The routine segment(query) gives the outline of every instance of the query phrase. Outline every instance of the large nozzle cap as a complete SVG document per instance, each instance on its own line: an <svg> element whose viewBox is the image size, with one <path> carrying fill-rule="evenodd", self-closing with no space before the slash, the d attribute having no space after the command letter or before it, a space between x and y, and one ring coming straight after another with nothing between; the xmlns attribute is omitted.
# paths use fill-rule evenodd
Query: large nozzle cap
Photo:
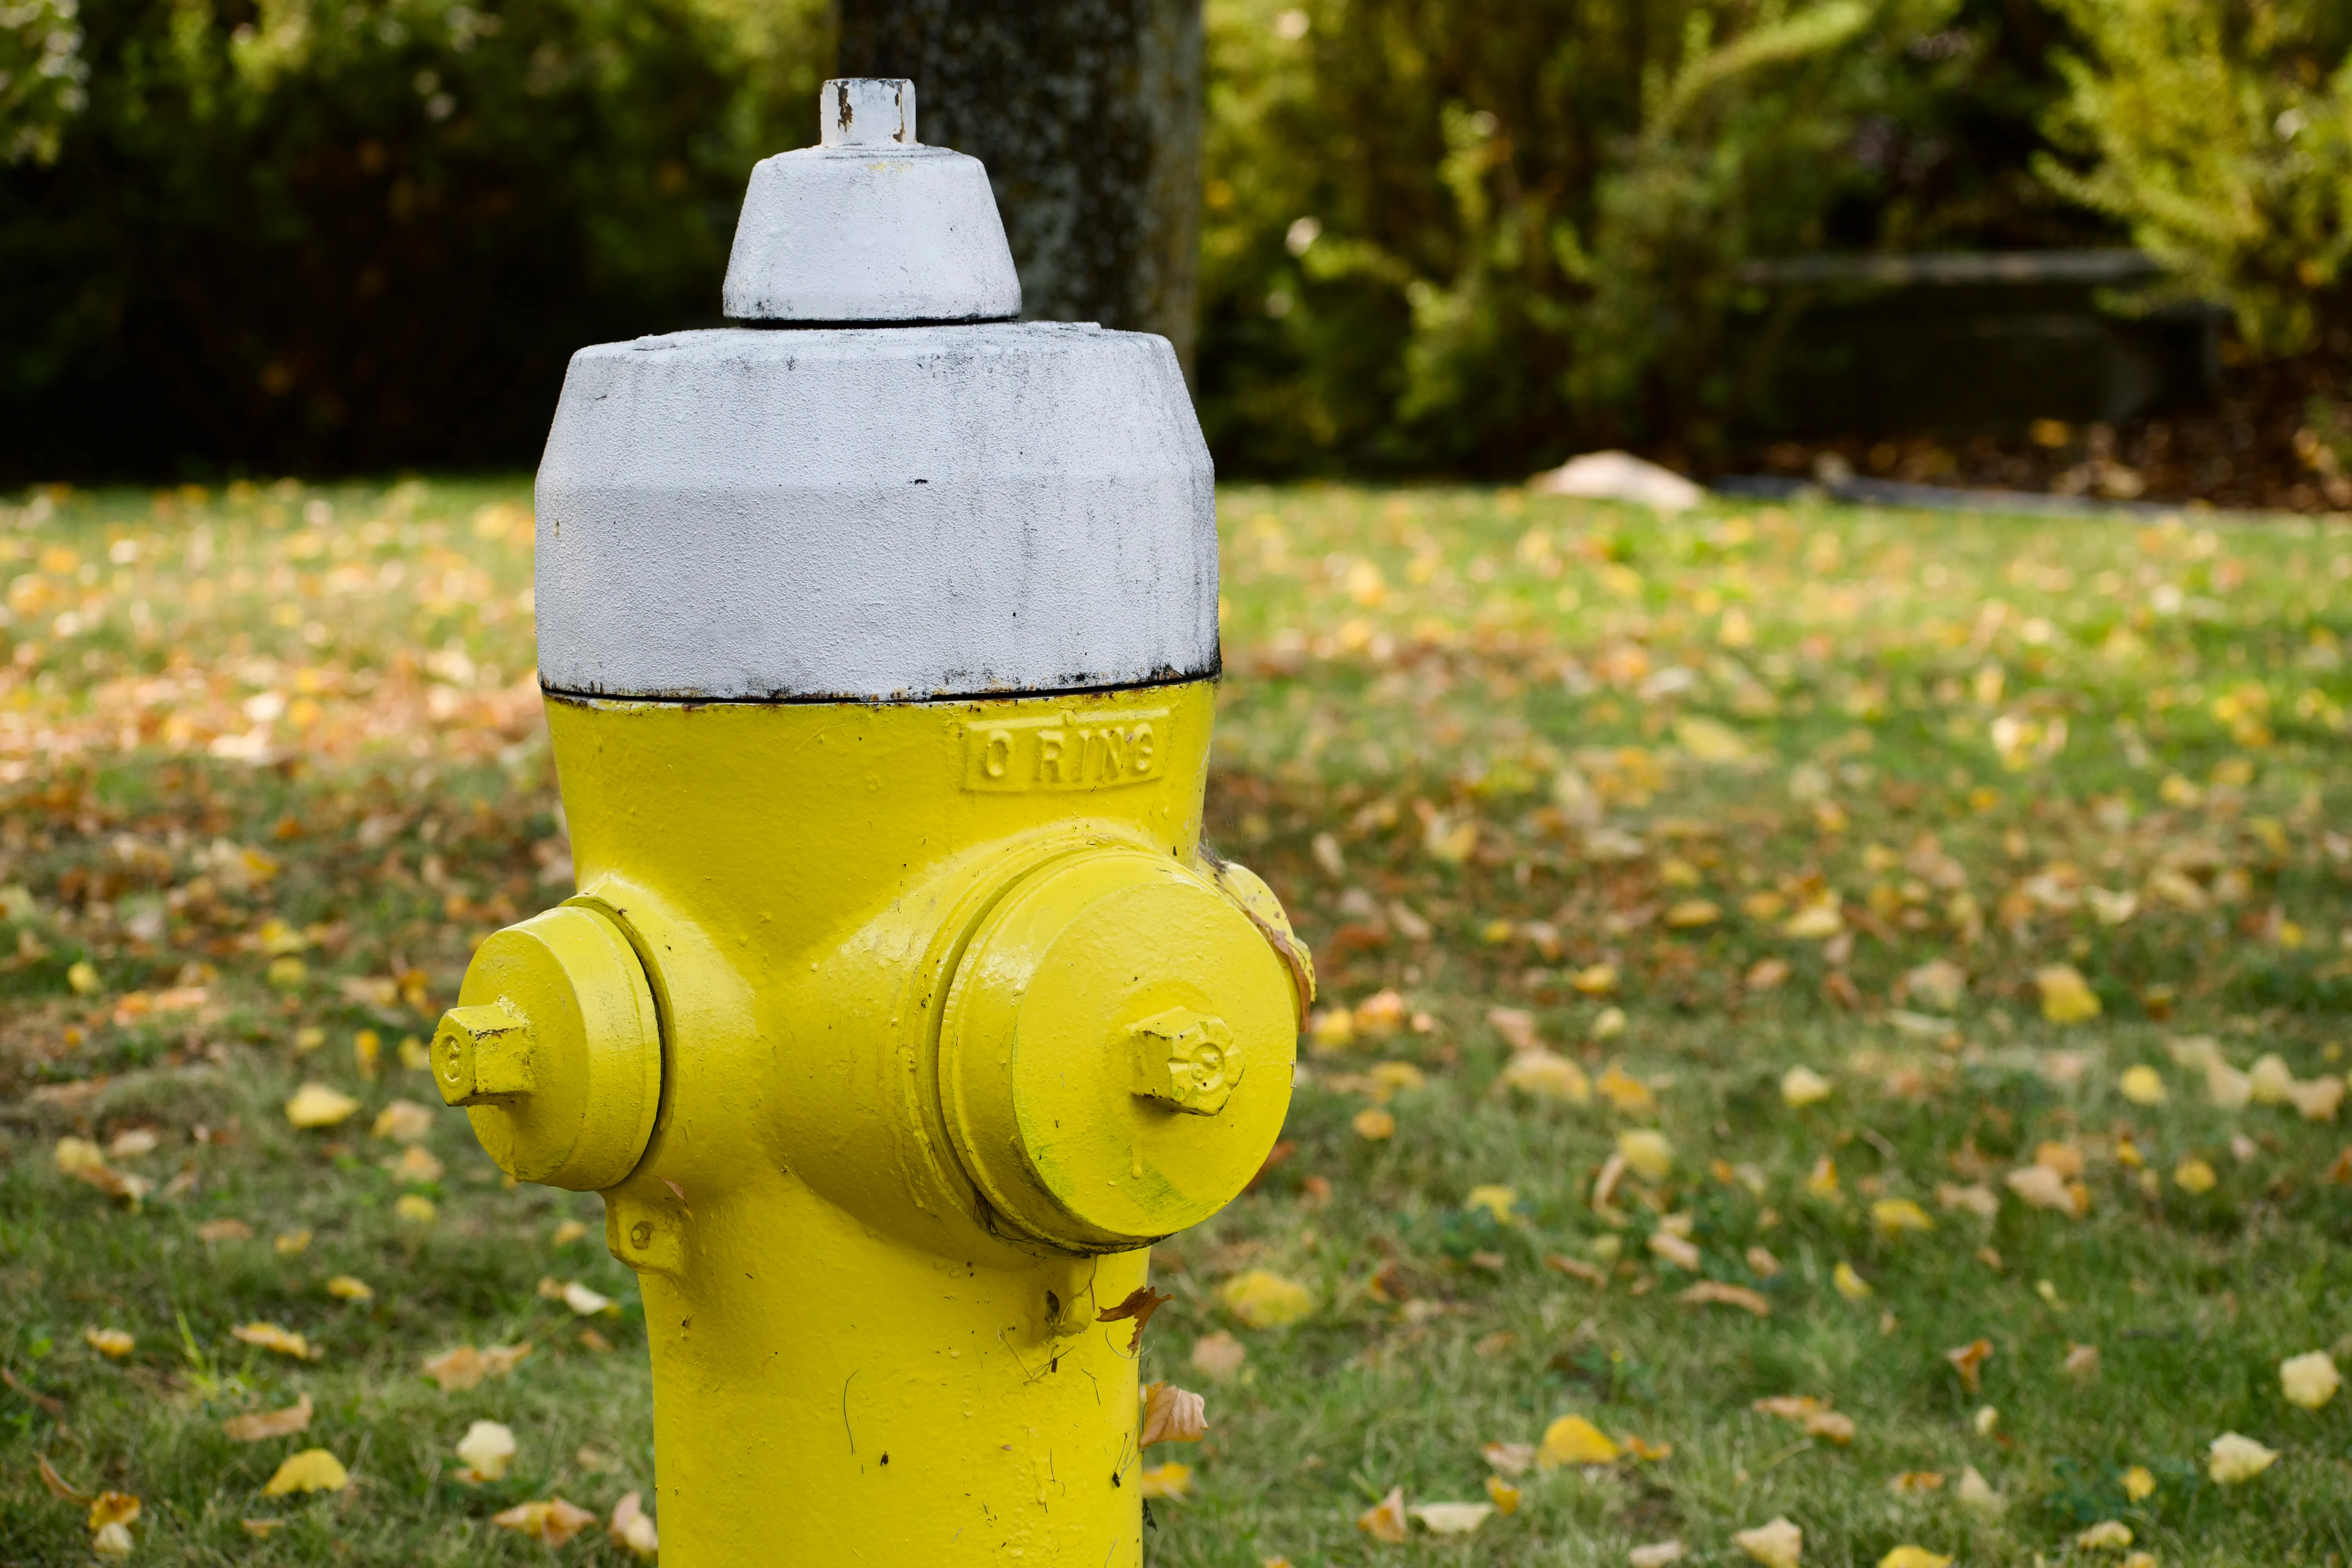
<svg viewBox="0 0 2352 1568"><path fill-rule="evenodd" d="M940 1030L940 1092L951 1142L1003 1233L1060 1250L1091 1253L1133 1249L1200 1222L1236 1197L1262 1165L1287 1111L1299 1013L1291 971L1251 916L1206 879L1160 855L1102 849L1047 864L1006 892L970 942L950 987Z"/></svg>
<svg viewBox="0 0 2352 1568"><path fill-rule="evenodd" d="M985 170L976 159L917 141L914 84L907 80L856 79L827 81L820 95L821 145L772 156L754 167L737 230L723 289L724 314L737 321L762 322L910 324L1013 320L1021 313L1020 284Z"/></svg>
<svg viewBox="0 0 2352 1568"><path fill-rule="evenodd" d="M478 950L462 984L459 1005L444 1014L430 1052L436 1085L446 1103L467 1108L478 1140L499 1166L518 1179L587 1192L611 1186L633 1170L646 1145L658 1105L661 1079L659 1029L653 998L640 961L617 926L591 909L566 905L495 933Z"/></svg>

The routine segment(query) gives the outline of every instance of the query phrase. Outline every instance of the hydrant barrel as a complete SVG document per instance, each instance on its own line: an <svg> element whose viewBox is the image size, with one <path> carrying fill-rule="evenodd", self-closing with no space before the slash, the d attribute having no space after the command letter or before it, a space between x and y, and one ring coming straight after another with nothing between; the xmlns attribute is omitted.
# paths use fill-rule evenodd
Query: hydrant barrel
<svg viewBox="0 0 2352 1568"><path fill-rule="evenodd" d="M1281 1130L1313 968L1265 885L1200 844L1218 651L1213 473L1171 349L1159 337L1027 321L984 169L919 139L912 83L826 83L819 145L764 161L753 173L723 294L733 326L582 349L569 371L537 483L540 668L580 894L485 943L434 1044L436 1081L513 1174L603 1193L610 1248L639 1277L653 1366L658 1528L670 1568L866 1563L1139 1564L1139 1411L1132 1323L1103 1316L1146 1285L1150 1244L1213 1213L1245 1187Z"/></svg>

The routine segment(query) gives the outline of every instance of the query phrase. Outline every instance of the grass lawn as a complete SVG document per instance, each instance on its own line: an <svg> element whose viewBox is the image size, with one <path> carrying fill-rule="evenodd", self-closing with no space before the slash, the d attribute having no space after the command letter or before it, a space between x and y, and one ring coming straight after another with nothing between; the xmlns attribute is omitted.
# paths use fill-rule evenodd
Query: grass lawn
<svg viewBox="0 0 2352 1568"><path fill-rule="evenodd" d="M2126 1562L2077 1537L2112 1520L2160 1564L2352 1562L2352 1395L2305 1409L2284 1395L2281 1360L2318 1350L2352 1359L2352 1162L2338 1110L2352 953L2352 781L2346 773L2352 533L2308 521L2157 526L1712 506L1677 520L1504 490L1227 490L1224 683L1211 837L1267 876L1315 946L1325 985L1279 1160L1225 1215L1160 1249L1145 1372L1206 1393L1212 1432L1154 1508L1154 1563L1605 1563L1676 1540L1691 1563L1747 1563L1735 1534L1785 1517L1809 1564L1874 1564L1906 1543L1971 1565ZM569 892L569 859L534 688L525 484L36 496L0 520L0 1563L89 1562L88 1492L135 1495L134 1563L425 1564L543 1561L493 1514L554 1495L602 1514L653 1481L640 1310L590 1196L506 1186L416 1065L479 935ZM1490 1484L1517 1503L1465 1534L1360 1527L1377 1503L1486 1502ZM520 1448L504 1479L465 1481L457 1445L478 1419L509 1426ZM281 1460L318 1446L349 1471L341 1490L264 1496ZM530 1345L519 1363L446 1390L422 1368L444 1351ZM1249 1289L1264 1273L1306 1287L1305 1321L1263 1326ZM221 1423L304 1398L308 1431L240 1442ZM2277 1456L2247 1479L2213 1479L2210 1446L2234 1432ZM284 1108L304 1083L356 1101L347 1117L300 1129ZM1528 1455L1568 1415L1621 1450ZM599 1524L561 1554L627 1562ZM303 1336L307 1358L254 1343L256 1323Z"/></svg>

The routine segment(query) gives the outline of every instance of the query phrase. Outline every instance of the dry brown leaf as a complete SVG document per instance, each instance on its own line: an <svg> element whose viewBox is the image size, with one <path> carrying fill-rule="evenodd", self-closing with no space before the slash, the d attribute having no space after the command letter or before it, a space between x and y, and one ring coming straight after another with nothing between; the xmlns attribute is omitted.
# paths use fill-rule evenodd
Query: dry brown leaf
<svg viewBox="0 0 2352 1568"><path fill-rule="evenodd" d="M1959 1376L1965 1392L1973 1394L1979 1391L1980 1370L1984 1363L1995 1355L1995 1347L1989 1339L1981 1337L1966 1344L1946 1352L1945 1358L1954 1366Z"/></svg>
<svg viewBox="0 0 2352 1568"><path fill-rule="evenodd" d="M1219 1330L1200 1338L1194 1344L1190 1359L1192 1366L1209 1377L1221 1381L1230 1378L1239 1371L1246 1359L1246 1347L1227 1331Z"/></svg>
<svg viewBox="0 0 2352 1568"><path fill-rule="evenodd" d="M1101 1310L1097 1321L1132 1321L1132 1332L1127 1348L1129 1352L1139 1352L1147 1323L1158 1308L1174 1298L1158 1292L1148 1284L1138 1288L1114 1306Z"/></svg>
<svg viewBox="0 0 2352 1568"><path fill-rule="evenodd" d="M1770 1303L1761 1293L1750 1289L1712 1280L1703 1280L1679 1293L1677 1300L1686 1304L1722 1304L1738 1308L1759 1317L1769 1316Z"/></svg>
<svg viewBox="0 0 2352 1568"><path fill-rule="evenodd" d="M313 1401L305 1392L293 1405L279 1410L252 1413L226 1419L222 1424L222 1432L234 1440L249 1443L299 1433L308 1429L313 1415Z"/></svg>
<svg viewBox="0 0 2352 1568"><path fill-rule="evenodd" d="M1402 1544L1408 1539L1407 1520L1401 1486L1392 1489L1381 1501L1359 1515L1357 1523L1359 1530L1374 1540L1390 1544Z"/></svg>
<svg viewBox="0 0 2352 1568"><path fill-rule="evenodd" d="M1206 1435L1205 1403L1202 1395L1163 1383L1153 1383L1143 1390L1145 1411L1137 1447L1140 1449L1163 1441L1199 1442Z"/></svg>
<svg viewBox="0 0 2352 1568"><path fill-rule="evenodd" d="M492 1516L493 1523L554 1548L561 1548L583 1531L598 1522L596 1515L557 1497L546 1500L521 1503Z"/></svg>

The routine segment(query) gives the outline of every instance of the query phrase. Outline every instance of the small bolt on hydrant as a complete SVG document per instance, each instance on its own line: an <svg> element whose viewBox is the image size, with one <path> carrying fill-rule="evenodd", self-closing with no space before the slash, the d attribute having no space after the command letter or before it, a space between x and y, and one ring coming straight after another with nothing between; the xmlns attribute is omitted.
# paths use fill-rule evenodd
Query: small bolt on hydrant
<svg viewBox="0 0 2352 1568"><path fill-rule="evenodd" d="M1312 966L1266 886L1199 843L1219 647L1213 467L1169 342L1087 324L1019 322L1019 283L982 165L918 140L911 83L841 79L822 89L822 145L767 159L753 171L723 290L735 326L584 348L572 361L537 481L539 665L581 893L484 942L432 1046L437 1087L511 1176L604 1195L609 1248L640 1279L653 1366L659 1529L669 1566L1140 1563L1138 1335L1115 1311L1146 1286L1149 1247L1228 1204L1258 1171L1283 1122Z"/></svg>

